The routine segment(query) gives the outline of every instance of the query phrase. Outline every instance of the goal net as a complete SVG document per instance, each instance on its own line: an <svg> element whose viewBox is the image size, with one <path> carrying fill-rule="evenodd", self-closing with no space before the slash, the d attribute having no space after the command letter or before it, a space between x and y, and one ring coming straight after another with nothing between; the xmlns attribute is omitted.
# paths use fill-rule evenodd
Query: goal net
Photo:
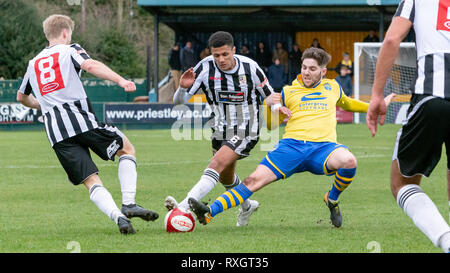
<svg viewBox="0 0 450 273"><path fill-rule="evenodd" d="M411 87L415 79L416 67L416 54L415 43L401 43L398 54L385 86L384 91L384 96L394 93L397 94L395 98L387 109L386 119L386 123L392 123L401 124L406 118L406 113L408 108L411 95ZM354 98L367 102L370 102L371 90L373 84L378 56L382 43L354 43ZM354 120L355 123L365 123L365 114L355 113Z"/></svg>

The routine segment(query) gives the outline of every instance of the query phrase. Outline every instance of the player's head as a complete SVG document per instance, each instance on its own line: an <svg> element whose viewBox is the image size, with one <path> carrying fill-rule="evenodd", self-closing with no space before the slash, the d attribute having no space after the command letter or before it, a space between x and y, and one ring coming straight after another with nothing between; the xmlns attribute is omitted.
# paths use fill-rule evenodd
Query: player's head
<svg viewBox="0 0 450 273"><path fill-rule="evenodd" d="M71 38L72 32L74 28L74 21L70 17L63 15L57 14L53 14L46 18L43 22L43 30L46 37L48 41L52 41L59 40L67 44L71 43Z"/></svg>
<svg viewBox="0 0 450 273"><path fill-rule="evenodd" d="M235 62L234 55L236 51L234 44L234 40L231 34L227 32L223 31L218 31L211 35L209 39L208 44L215 62L220 69L224 71L231 70L235 66Z"/></svg>
<svg viewBox="0 0 450 273"><path fill-rule="evenodd" d="M331 56L326 52L322 49L312 47L305 50L302 56L302 60L301 75L303 83L308 88L312 87L318 83L325 75L327 71L326 65L331 61Z"/></svg>

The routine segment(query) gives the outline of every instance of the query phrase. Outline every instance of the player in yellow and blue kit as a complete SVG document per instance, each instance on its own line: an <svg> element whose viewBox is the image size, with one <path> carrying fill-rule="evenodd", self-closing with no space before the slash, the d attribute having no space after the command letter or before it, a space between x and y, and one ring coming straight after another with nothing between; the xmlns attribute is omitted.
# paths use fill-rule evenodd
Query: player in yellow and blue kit
<svg viewBox="0 0 450 273"><path fill-rule="evenodd" d="M327 70L326 66L332 57L323 50L316 48L309 48L303 53L301 73L291 85L284 87L281 96L281 107L285 107L290 110L289 117L282 140L276 146L260 163L254 172L239 185L221 195L209 207L193 199L189 201L190 207L201 223L207 224L212 217L231 207L237 206L262 187L280 179L285 179L293 174L306 171L319 175L328 175L333 176L333 184L331 190L324 195L324 200L330 211L330 218L334 227L340 227L342 223L342 216L338 204L339 195L352 183L356 172L357 162L355 157L346 146L338 143L336 133L336 105L351 112L367 112L368 104L364 102L347 97L338 83L334 80L324 78ZM286 116L282 116L278 118L270 117L270 110L267 118L268 128L272 129L280 123ZM386 104L388 105L393 96L386 97Z"/></svg>

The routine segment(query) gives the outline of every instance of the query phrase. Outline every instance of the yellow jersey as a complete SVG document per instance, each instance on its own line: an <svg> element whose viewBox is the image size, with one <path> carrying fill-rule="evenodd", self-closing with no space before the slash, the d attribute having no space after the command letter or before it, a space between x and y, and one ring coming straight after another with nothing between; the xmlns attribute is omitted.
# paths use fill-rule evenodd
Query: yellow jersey
<svg viewBox="0 0 450 273"><path fill-rule="evenodd" d="M354 112L367 112L368 104L348 97L343 93L342 89L337 81L333 79L323 79L313 87L309 88L304 86L301 79L301 74L295 79L291 86L284 86L282 93L282 105L286 107L293 113L289 120L288 120L283 138L291 138L299 140L318 142L337 142L336 126L337 122L336 117L336 106L339 106L346 110Z"/></svg>

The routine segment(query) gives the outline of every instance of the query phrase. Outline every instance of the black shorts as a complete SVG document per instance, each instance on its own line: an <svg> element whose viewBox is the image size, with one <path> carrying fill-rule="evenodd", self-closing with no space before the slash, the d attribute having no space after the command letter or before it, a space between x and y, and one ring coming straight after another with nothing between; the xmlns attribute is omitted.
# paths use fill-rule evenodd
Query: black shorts
<svg viewBox="0 0 450 273"><path fill-rule="evenodd" d="M409 177L420 174L428 177L431 173L439 161L442 153L442 147L445 142L447 158L447 168L450 169L449 159L450 151L450 101L445 99L424 95L413 95L407 115L407 121L399 131L397 135L397 139L394 150L393 159L398 161L400 171L405 177Z"/></svg>
<svg viewBox="0 0 450 273"><path fill-rule="evenodd" d="M255 147L259 139L257 138L253 139L249 137L241 138L240 137L236 135L228 140L220 140L213 138L212 139L212 147L213 155L223 146L227 146L232 149L235 153L239 155L239 159L241 159L249 156L250 155L250 151Z"/></svg>
<svg viewBox="0 0 450 273"><path fill-rule="evenodd" d="M98 169L91 157L89 149L90 149L101 158L104 160L110 160L114 161L115 153L123 148L123 135L116 127L110 126L105 126L94 129L56 143L53 148L60 162L67 174L70 182L75 185L78 185L82 183L91 175L98 173Z"/></svg>

